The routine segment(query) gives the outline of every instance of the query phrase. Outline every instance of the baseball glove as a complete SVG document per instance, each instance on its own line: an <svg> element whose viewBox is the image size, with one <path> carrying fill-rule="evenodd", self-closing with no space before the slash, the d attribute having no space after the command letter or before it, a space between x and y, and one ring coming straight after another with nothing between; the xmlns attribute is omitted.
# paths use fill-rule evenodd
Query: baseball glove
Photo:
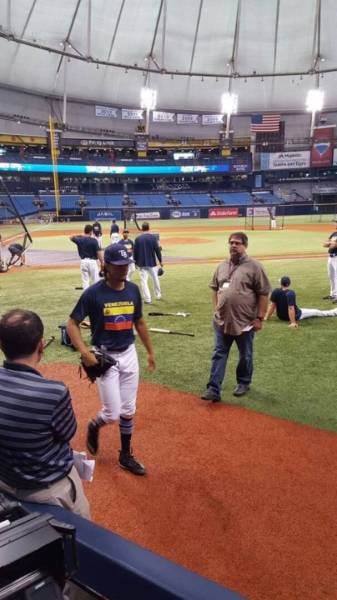
<svg viewBox="0 0 337 600"><path fill-rule="evenodd" d="M82 372L82 368L85 372L87 377L91 383L95 382L96 378L104 376L108 369L117 364L117 361L106 352L103 350L94 350L90 352L92 352L95 356L96 360L98 361L96 365L90 366L89 367L84 364L82 358L80 362L80 375Z"/></svg>
<svg viewBox="0 0 337 600"><path fill-rule="evenodd" d="M161 267L159 267L157 271L157 275L160 276L162 276L164 273L164 269Z"/></svg>

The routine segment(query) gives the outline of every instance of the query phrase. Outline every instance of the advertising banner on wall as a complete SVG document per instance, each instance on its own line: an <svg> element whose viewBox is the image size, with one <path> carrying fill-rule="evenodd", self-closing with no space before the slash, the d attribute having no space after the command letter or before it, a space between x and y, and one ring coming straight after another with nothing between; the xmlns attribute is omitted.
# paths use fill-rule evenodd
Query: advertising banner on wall
<svg viewBox="0 0 337 600"><path fill-rule="evenodd" d="M98 117L113 118L117 118L118 114L118 109L116 108L109 107L97 105L95 107L95 115Z"/></svg>
<svg viewBox="0 0 337 600"><path fill-rule="evenodd" d="M248 205L247 209L247 213L246 211L247 216L270 216L270 208L269 208L265 206L259 206L249 207Z"/></svg>
<svg viewBox="0 0 337 600"><path fill-rule="evenodd" d="M261 153L260 162L260 169L263 170L291 169L306 168L310 168L310 151L298 151L294 152L265 153Z"/></svg>
<svg viewBox="0 0 337 600"><path fill-rule="evenodd" d="M153 123L154 122L163 122L165 123L170 122L174 122L175 113L169 112L157 111L153 111L152 116Z"/></svg>
<svg viewBox="0 0 337 600"><path fill-rule="evenodd" d="M199 120L199 115L197 114L193 114L185 113L179 114L178 112L177 117L177 124L198 124Z"/></svg>
<svg viewBox="0 0 337 600"><path fill-rule="evenodd" d="M311 150L311 167L328 167L332 165L333 157L334 135L334 125L322 126L314 128L313 139Z"/></svg>
<svg viewBox="0 0 337 600"><path fill-rule="evenodd" d="M213 208L208 210L208 217L211 218L220 218L235 217L239 216L239 209L237 208L222 208L218 207L220 208Z"/></svg>
<svg viewBox="0 0 337 600"><path fill-rule="evenodd" d="M223 122L223 115L221 114L204 114L206 115L202 115L202 125L215 125L222 124Z"/></svg>
<svg viewBox="0 0 337 600"><path fill-rule="evenodd" d="M175 210L171 210L170 213L170 218L178 219L183 218L200 218L200 210L198 209L177 209Z"/></svg>
<svg viewBox="0 0 337 600"><path fill-rule="evenodd" d="M93 209L89 209L91 210L85 210L85 218L89 218L87 219L91 221L100 220L110 220L114 219L119 220L121 219L121 211L117 209L117 210Z"/></svg>
<svg viewBox="0 0 337 600"><path fill-rule="evenodd" d="M122 112L122 119L137 120L141 120L143 117L143 110L141 109L125 109L123 108L121 112Z"/></svg>
<svg viewBox="0 0 337 600"><path fill-rule="evenodd" d="M151 212L136 212L136 218L140 220L160 219L160 212L158 211L153 211Z"/></svg>

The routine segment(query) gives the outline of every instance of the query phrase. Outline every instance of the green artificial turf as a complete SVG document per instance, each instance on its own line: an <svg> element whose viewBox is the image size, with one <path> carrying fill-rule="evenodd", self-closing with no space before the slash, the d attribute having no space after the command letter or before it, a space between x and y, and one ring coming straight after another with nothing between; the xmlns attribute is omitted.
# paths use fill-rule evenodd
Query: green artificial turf
<svg viewBox="0 0 337 600"><path fill-rule="evenodd" d="M337 417L334 385L335 359L333 348L337 331L337 318L321 319L312 319L302 322L298 330L290 329L274 317L255 338L255 372L251 392L240 400L231 395L235 383L236 349L232 349L223 391L223 401L328 430L337 431ZM141 365L141 375L143 379L199 395L204 391L208 376L213 343L211 297L208 283L215 268L215 264L170 265L161 280L164 299L144 308L144 315L149 326L165 328L194 333L195 337L189 337L152 333L157 362L157 370L152 374L147 371L144 350L138 342ZM8 274L3 274L0 279L1 313L13 307L29 308L39 313L45 324L45 337L56 335L56 342L46 350L44 360L48 362L78 362L78 354L61 345L58 325L66 320L80 293L74 289L80 282L78 269L51 270L35 270L27 268L14 269ZM299 306L309 308L331 308L332 304L321 299L328 291L328 282L325 259L312 259L302 260L283 260L265 261L264 265L273 286L278 285L278 278L285 274L291 277L297 293ZM171 312L182 311L191 312L191 316L186 318L172 317L148 317L148 312L157 310ZM139 284L138 273L133 280Z"/></svg>

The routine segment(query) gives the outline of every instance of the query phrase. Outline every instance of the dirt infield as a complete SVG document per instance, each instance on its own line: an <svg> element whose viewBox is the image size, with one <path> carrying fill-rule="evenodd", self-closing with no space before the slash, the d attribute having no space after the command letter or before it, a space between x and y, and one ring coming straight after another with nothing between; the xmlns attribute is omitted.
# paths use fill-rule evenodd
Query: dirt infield
<svg viewBox="0 0 337 600"><path fill-rule="evenodd" d="M169 234L169 236L164 238L163 242L165 246L176 246L180 244L186 246L201 246L212 242L212 238L189 236L188 233L203 233L205 237L207 233L232 231L238 229L238 226L233 226L225 227L222 225L208 225L207 227L197 226L186 226L179 228L173 226L161 229L162 236ZM34 269L45 269L72 268L79 265L79 260L76 249L72 251L50 250L36 250L32 248L27 253L27 263ZM165 265L176 264L213 264L223 260L223 256L211 258L198 257L194 258L190 257L181 256L179 257L165 257ZM257 255L253 257L259 260L273 260L321 258L326 256L325 252L316 253L309 252L305 252L301 254L297 253L270 255ZM68 237L73 234L81 234L83 230L76 228L72 230L62 229L48 229L38 230L33 232L33 237L39 238L48 237ZM291 224L286 228L293 230L330 233L332 228L330 224L314 223L308 224ZM257 229L266 230L262 227ZM156 228L160 231L160 227Z"/></svg>
<svg viewBox="0 0 337 600"><path fill-rule="evenodd" d="M190 394L143 382L140 387L134 442L135 453L148 467L148 476L139 479L118 468L119 433L117 425L103 428L94 481L86 486L95 522L202 575L240 592L251 600L320 600L337 598L337 536L335 522L337 488L336 467L337 435L221 403L209 404ZM50 364L40 368L46 376L59 379L60 373L70 388L79 425L74 445L77 450L84 450L87 420L95 414L100 405L96 386L79 379L76 365Z"/></svg>
<svg viewBox="0 0 337 600"><path fill-rule="evenodd" d="M228 226L219 225L195 226L171 227L159 228L155 223L151 226L153 230L157 230L164 234L166 233L175 234L180 237L172 238L180 241L176 241L171 243L183 243L179 234L187 232L203 233L212 232L235 231L240 230L240 225ZM74 227L74 229L52 229L34 230L33 237L59 237L64 236L69 237L72 235L78 235L83 234L83 228ZM311 223L309 224L287 224L284 229L317 232L328 232L335 228L333 224L325 223ZM263 226L257 226L255 230L264 230L267 228ZM195 238L195 243L200 243L199 238ZM140 232L136 231L134 233L138 234Z"/></svg>

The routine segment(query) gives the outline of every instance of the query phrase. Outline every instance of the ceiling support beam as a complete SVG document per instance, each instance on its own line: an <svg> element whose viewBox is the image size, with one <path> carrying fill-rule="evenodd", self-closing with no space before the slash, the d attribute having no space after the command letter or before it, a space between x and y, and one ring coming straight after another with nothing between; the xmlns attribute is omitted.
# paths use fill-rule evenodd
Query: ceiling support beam
<svg viewBox="0 0 337 600"><path fill-rule="evenodd" d="M230 71L229 75L228 90L230 92L232 91L232 87L233 77L237 77L236 68L236 59L238 51L239 39L240 24L241 8L241 0L238 0L235 27L233 39L232 54L228 64Z"/></svg>
<svg viewBox="0 0 337 600"><path fill-rule="evenodd" d="M315 76L315 85L318 89L319 85L321 55L321 0L316 0L316 10L314 28L313 36L312 65L312 72Z"/></svg>
<svg viewBox="0 0 337 600"><path fill-rule="evenodd" d="M77 0L77 2L71 21L67 34L63 43L63 54L61 51L61 56L56 72L55 82L54 87L55 87L58 75L61 68L67 44L69 44L70 36L77 16L80 5L82 0Z"/></svg>
<svg viewBox="0 0 337 600"><path fill-rule="evenodd" d="M74 52L68 51L29 40L21 38L11 33L0 31L0 39L5 39L10 42L30 47L53 54L59 55L62 60L66 57L84 62L90 62L96 65L133 71L144 72L144 66L132 64L116 62L95 58L89 59L78 51ZM149 67L148 72L156 74L161 73L165 75L172 75L175 77L187 77L229 79L233 75L220 72L210 72L196 71L192 72L184 70L161 69ZM235 78L244 79L250 79L274 77L286 77L307 76L313 74L313 69L276 72L250 72L246 73L235 72ZM327 68L319 68L320 73L337 73L337 65Z"/></svg>
<svg viewBox="0 0 337 600"><path fill-rule="evenodd" d="M91 33L92 13L92 0L88 0L88 5L87 24L87 56L91 58Z"/></svg>
<svg viewBox="0 0 337 600"><path fill-rule="evenodd" d="M22 30L20 37L24 36L33 13L37 0L33 0ZM17 46L13 58L11 62L11 67L13 67L19 51L19 46Z"/></svg>
<svg viewBox="0 0 337 600"><path fill-rule="evenodd" d="M164 0L163 7L162 31L162 36L161 57L161 61L162 69L165 69L165 59L166 39L167 15L167 0Z"/></svg>
<svg viewBox="0 0 337 600"><path fill-rule="evenodd" d="M273 72L275 72L277 58L278 40L279 21L280 9L280 0L275 0L277 1L276 12L275 26L274 37L274 42L273 63Z"/></svg>
<svg viewBox="0 0 337 600"><path fill-rule="evenodd" d="M7 9L6 13L7 29L8 32L11 32L12 27L11 26L11 0L7 0Z"/></svg>
<svg viewBox="0 0 337 600"><path fill-rule="evenodd" d="M107 58L107 62L109 62L111 57L112 52L115 42L119 26L123 11L125 3L125 0L122 0L117 19L115 27L110 46Z"/></svg>
<svg viewBox="0 0 337 600"><path fill-rule="evenodd" d="M200 0L198 15L197 20L194 37L190 65L189 70L192 71L197 41L199 28L201 17L203 5L203 0Z"/></svg>

